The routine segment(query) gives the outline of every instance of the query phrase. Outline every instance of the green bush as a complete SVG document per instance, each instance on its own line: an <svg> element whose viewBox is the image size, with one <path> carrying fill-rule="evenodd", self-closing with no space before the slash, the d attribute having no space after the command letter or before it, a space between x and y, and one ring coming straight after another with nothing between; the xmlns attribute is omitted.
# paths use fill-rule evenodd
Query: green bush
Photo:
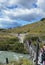
<svg viewBox="0 0 45 65"><path fill-rule="evenodd" d="M8 65L33 65L32 61L27 59L20 59L20 60L9 63Z"/></svg>
<svg viewBox="0 0 45 65"><path fill-rule="evenodd" d="M24 48L24 44L20 43L18 39L19 38L4 38L6 39L1 39L0 42L0 50L5 51L12 51L20 53L27 53L26 49Z"/></svg>

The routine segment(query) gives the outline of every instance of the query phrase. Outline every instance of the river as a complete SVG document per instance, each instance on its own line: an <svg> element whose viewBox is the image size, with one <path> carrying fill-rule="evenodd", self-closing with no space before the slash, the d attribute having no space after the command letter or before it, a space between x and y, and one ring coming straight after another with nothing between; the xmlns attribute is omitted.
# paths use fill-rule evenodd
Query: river
<svg viewBox="0 0 45 65"><path fill-rule="evenodd" d="M0 51L0 63L6 63L6 58L8 58L9 62L17 60L19 60L19 58L27 58L27 59L31 57L27 54L23 54L12 52L4 51Z"/></svg>

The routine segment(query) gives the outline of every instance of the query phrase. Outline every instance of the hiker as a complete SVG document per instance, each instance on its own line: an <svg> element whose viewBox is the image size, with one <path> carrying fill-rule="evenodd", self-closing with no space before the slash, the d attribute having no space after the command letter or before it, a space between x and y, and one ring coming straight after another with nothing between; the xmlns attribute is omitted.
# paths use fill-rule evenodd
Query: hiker
<svg viewBox="0 0 45 65"><path fill-rule="evenodd" d="M42 55L41 56L42 60L41 63L44 64L45 64L45 45L44 43L43 48Z"/></svg>

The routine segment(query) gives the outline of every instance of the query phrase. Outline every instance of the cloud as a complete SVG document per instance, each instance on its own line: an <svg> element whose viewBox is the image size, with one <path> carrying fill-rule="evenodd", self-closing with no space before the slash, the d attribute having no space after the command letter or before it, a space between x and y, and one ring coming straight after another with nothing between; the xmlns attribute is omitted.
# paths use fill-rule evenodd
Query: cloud
<svg viewBox="0 0 45 65"><path fill-rule="evenodd" d="M25 20L22 22L26 21L30 22L34 20L39 20L37 19L45 17L45 5L44 7L45 3L45 0L0 0L0 21L5 21L7 23L8 22L9 23L14 22L12 23L17 22L14 20ZM21 21L20 23L22 24ZM1 24L0 27L2 26ZM19 22L18 21L18 23L19 23Z"/></svg>
<svg viewBox="0 0 45 65"><path fill-rule="evenodd" d="M43 17L44 15L43 11L39 8L27 9L19 8L14 9L16 10L6 10L8 11L4 10L4 12L9 18L13 20L16 19L21 19L26 21L30 21L38 19L39 17Z"/></svg>
<svg viewBox="0 0 45 65"><path fill-rule="evenodd" d="M10 6L15 6L16 5L23 8L30 8L34 7L33 4L36 3L36 0L8 0L7 5Z"/></svg>
<svg viewBox="0 0 45 65"><path fill-rule="evenodd" d="M0 3L3 3L7 0L0 0Z"/></svg>
<svg viewBox="0 0 45 65"><path fill-rule="evenodd" d="M40 0L42 1L38 0L37 3L38 7L42 9L44 12L45 10L45 5L44 7L45 3L45 0Z"/></svg>
<svg viewBox="0 0 45 65"><path fill-rule="evenodd" d="M37 3L36 3L39 9L40 8L42 11L43 16L45 19L45 0L40 0L42 1L38 0L37 1Z"/></svg>
<svg viewBox="0 0 45 65"><path fill-rule="evenodd" d="M3 26L4 25L0 24L0 28L3 28Z"/></svg>
<svg viewBox="0 0 45 65"><path fill-rule="evenodd" d="M0 28L10 28L19 26L23 25L19 23L15 20L13 20L6 18L7 19L4 18L0 18Z"/></svg>
<svg viewBox="0 0 45 65"><path fill-rule="evenodd" d="M37 19L38 17L44 17L45 16L45 13L42 8L43 6L42 5L44 4L44 0L42 0L40 1L40 0L38 0L36 1L36 0L29 0L29 1L28 0L8 0L8 2L6 3L7 5L6 6L8 6L8 8L10 7L16 6L16 5L19 6L20 5L20 7L19 8L18 7L13 9L7 9L7 10L4 10L5 15L8 16L9 18L11 18L11 19L22 19L22 20L30 21L34 19ZM34 6L36 6L37 5L36 9ZM43 4L42 3L43 2ZM36 4L34 5L34 4ZM36 15L34 16L34 15Z"/></svg>

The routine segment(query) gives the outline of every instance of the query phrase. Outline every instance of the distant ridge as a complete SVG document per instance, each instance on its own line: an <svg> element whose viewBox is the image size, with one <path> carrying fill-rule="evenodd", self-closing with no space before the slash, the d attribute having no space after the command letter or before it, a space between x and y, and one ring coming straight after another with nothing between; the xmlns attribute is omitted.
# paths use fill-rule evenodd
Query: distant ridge
<svg viewBox="0 0 45 65"><path fill-rule="evenodd" d="M39 34L41 34L39 33L45 34L45 18L41 19L40 21L30 24L25 25L21 27L14 28L6 30L7 32L14 33L27 33L36 34L34 33Z"/></svg>

